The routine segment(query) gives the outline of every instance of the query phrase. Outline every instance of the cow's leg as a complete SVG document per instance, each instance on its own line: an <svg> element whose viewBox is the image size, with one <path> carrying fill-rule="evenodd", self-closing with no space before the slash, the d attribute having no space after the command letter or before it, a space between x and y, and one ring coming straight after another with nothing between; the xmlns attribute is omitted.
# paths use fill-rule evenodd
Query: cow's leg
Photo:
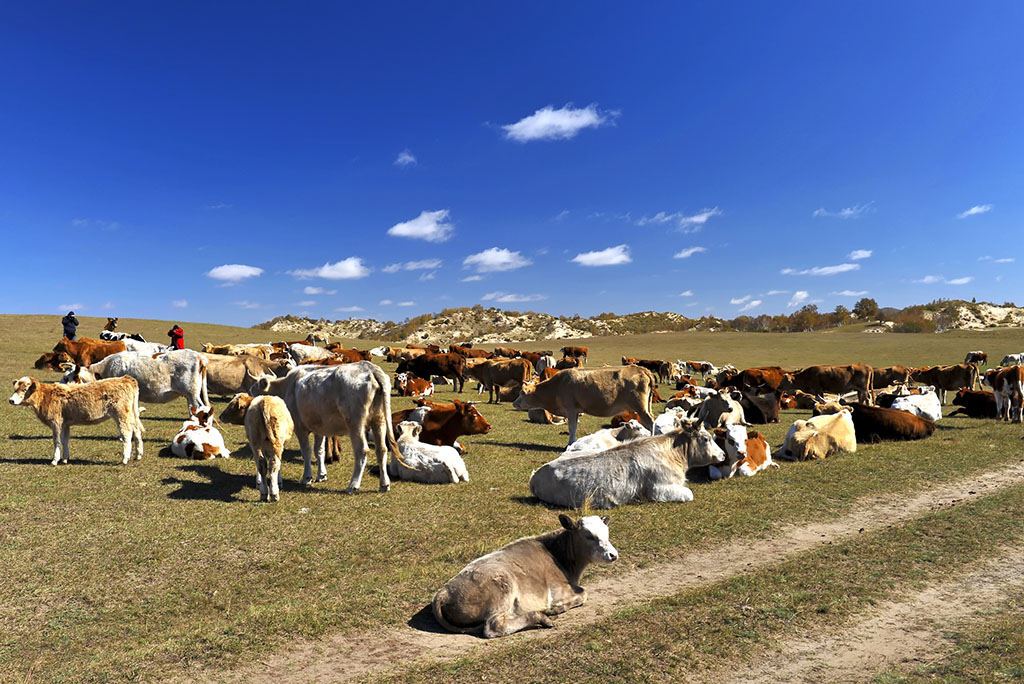
<svg viewBox="0 0 1024 684"><path fill-rule="evenodd" d="M327 480L326 461L326 445L330 437L319 435L314 435L314 447L317 457L317 473L316 482L322 482Z"/></svg>
<svg viewBox="0 0 1024 684"><path fill-rule="evenodd" d="M59 463L62 452L61 427L55 425L52 429L52 433L54 448L53 457L50 465L56 465Z"/></svg>
<svg viewBox="0 0 1024 684"><path fill-rule="evenodd" d="M581 606L586 602L587 598L586 590L582 587L570 584L567 584L555 590L550 590L550 605L548 609L542 612L549 616L553 616Z"/></svg>
<svg viewBox="0 0 1024 684"><path fill-rule="evenodd" d="M301 482L304 486L311 484L313 480L311 459L312 453L309 436L309 432L304 429L296 427L294 434L298 441L303 458L304 466L303 476Z"/></svg>
<svg viewBox="0 0 1024 684"><path fill-rule="evenodd" d="M267 459L262 450L254 445L252 445L253 455L257 471L260 495L260 501L268 501L269 490L268 478L271 477L267 467Z"/></svg>
<svg viewBox="0 0 1024 684"><path fill-rule="evenodd" d="M61 462L65 464L69 463L70 452L69 448L70 434L70 425L63 425L61 432L61 449L62 453Z"/></svg>
<svg viewBox="0 0 1024 684"><path fill-rule="evenodd" d="M384 422L388 418L384 417L372 429L374 440L374 447L377 457L378 468L380 473L379 482L379 490L386 493L390 488L390 475L388 472L388 456L386 438L386 426Z"/></svg>
<svg viewBox="0 0 1024 684"><path fill-rule="evenodd" d="M691 502L693 499L693 494L691 490L684 485L674 484L660 484L656 483L650 487L650 496L651 500L661 502Z"/></svg>
<svg viewBox="0 0 1024 684"><path fill-rule="evenodd" d="M366 450L368 447L365 436L365 425L349 425L349 436L354 454L354 463L352 476L349 486L344 491L345 494L353 494L356 490L360 488L362 478L366 463ZM382 479L387 477L386 472L382 473Z"/></svg>
<svg viewBox="0 0 1024 684"><path fill-rule="evenodd" d="M269 461L266 470L268 480L269 492L269 499L276 502L280 500L281 472L282 456L280 453L272 452L269 458L265 455L263 459L265 463Z"/></svg>
<svg viewBox="0 0 1024 684"><path fill-rule="evenodd" d="M134 431L130 423L130 417L126 416L115 416L120 437L123 444L122 465L127 464L130 460L133 444Z"/></svg>
<svg viewBox="0 0 1024 684"><path fill-rule="evenodd" d="M506 613L496 614L491 615L484 624L482 635L485 638L494 638L504 636L532 627L541 627L550 628L555 626L553 621L541 611L519 612L514 609Z"/></svg>
<svg viewBox="0 0 1024 684"><path fill-rule="evenodd" d="M569 437L569 445L573 444L576 438L576 434L578 425L579 413L573 410L574 411L568 411L566 417L568 423Z"/></svg>

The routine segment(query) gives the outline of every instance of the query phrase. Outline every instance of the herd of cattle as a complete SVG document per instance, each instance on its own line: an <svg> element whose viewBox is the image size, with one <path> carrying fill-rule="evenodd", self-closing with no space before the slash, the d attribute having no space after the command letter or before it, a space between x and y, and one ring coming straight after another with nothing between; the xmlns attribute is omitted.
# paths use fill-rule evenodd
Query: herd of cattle
<svg viewBox="0 0 1024 684"><path fill-rule="evenodd" d="M61 340L34 365L63 372L60 382L48 384L28 376L17 379L10 404L30 406L54 436L53 464L69 461L69 428L114 419L123 444L122 463L142 456L141 403L165 403L184 396L190 413L169 447L175 455L201 459L231 455L215 425L209 394L232 397L218 420L243 426L255 461L261 500L280 500L281 456L288 438L296 436L304 463L303 485L327 479L326 460L337 457L340 437L348 436L355 460L347 494L360 488L368 448L376 451L380 491L388 491L392 479L454 484L470 479L458 438L488 433L491 427L471 401L433 402L435 383L451 382L460 394L467 379L475 379L491 404L511 399L514 409L528 411L529 421L568 425L567 450L532 473L528 486L535 497L553 506L607 508L646 501L680 502L693 500L686 476L714 479L752 475L776 464L772 457L788 460L819 459L877 441L923 439L933 435L949 390L956 414L1024 423L1024 354L1006 356L999 367L978 373L987 356L971 351L963 363L945 366L878 368L866 364L818 365L790 371L777 366L738 369L706 362L621 358L621 366L590 367L586 346L563 346L557 361L551 351L477 350L471 344L355 350L310 339L267 344L203 345L203 351L170 350L133 335L107 332L106 339ZM525 627L550 625L550 616L583 602L578 575L589 561L611 562L618 555L608 541L606 519L591 517L576 521L561 515L562 531L517 542L486 561L478 558L439 592L432 607L439 622L454 631L471 629L497 637ZM494 559L541 554L559 566L561 552L574 552L579 571L560 584L545 580L546 597L481 594L473 578L511 572L515 562ZM812 418L795 421L775 454L754 424L778 422L781 408L811 409ZM579 414L612 418L612 426L577 439ZM659 381L675 387L660 415L654 413ZM415 398L415 408L391 411L391 391ZM393 378L371 359L375 356L398 364ZM510 588L527 580L510 576L503 579ZM979 380L992 391L977 390Z"/></svg>

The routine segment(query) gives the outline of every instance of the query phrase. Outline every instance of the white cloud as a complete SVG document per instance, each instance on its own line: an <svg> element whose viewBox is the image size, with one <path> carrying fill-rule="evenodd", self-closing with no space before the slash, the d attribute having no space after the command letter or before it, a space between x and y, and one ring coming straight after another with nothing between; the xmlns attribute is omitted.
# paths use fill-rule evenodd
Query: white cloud
<svg viewBox="0 0 1024 684"><path fill-rule="evenodd" d="M306 286L303 291L304 294L309 295L322 295L320 294L332 295L336 294L337 290L327 290L321 287Z"/></svg>
<svg viewBox="0 0 1024 684"><path fill-rule="evenodd" d="M422 211L419 216L409 221L398 223L388 229L387 234L394 236L421 239L433 242L444 242L450 238L454 229L453 224L444 222L450 214L448 209L433 211Z"/></svg>
<svg viewBox="0 0 1024 684"><path fill-rule="evenodd" d="M872 256L873 250L856 249L850 252L848 258L852 260L859 260L869 258Z"/></svg>
<svg viewBox="0 0 1024 684"><path fill-rule="evenodd" d="M461 279L461 282L469 282L482 281L484 278L480 275L472 275Z"/></svg>
<svg viewBox="0 0 1024 684"><path fill-rule="evenodd" d="M986 204L984 205L976 205L965 211L958 214L956 218L963 219L970 216L983 214L993 210L993 204Z"/></svg>
<svg viewBox="0 0 1024 684"><path fill-rule="evenodd" d="M766 293L762 296L774 296L782 294L789 294L789 290L771 290Z"/></svg>
<svg viewBox="0 0 1024 684"><path fill-rule="evenodd" d="M602 126L617 117L620 112L614 111L600 111L595 103L581 109L575 109L569 104L556 110L551 106L545 107L515 123L502 126L507 139L523 142L538 140L547 140L570 139L574 137L585 128Z"/></svg>
<svg viewBox="0 0 1024 684"><path fill-rule="evenodd" d="M237 283L247 278L259 276L264 272L262 268L239 264L225 264L214 268L206 273L208 277L230 283Z"/></svg>
<svg viewBox="0 0 1024 684"><path fill-rule="evenodd" d="M390 305L393 303L392 300L388 299L383 299L379 301L379 305L384 306Z"/></svg>
<svg viewBox="0 0 1024 684"><path fill-rule="evenodd" d="M359 306L355 305L351 306L339 307L334 310L340 312L359 312L365 310Z"/></svg>
<svg viewBox="0 0 1024 684"><path fill-rule="evenodd" d="M695 215L689 216L684 216L679 219L679 226L686 232L693 232L703 226L711 217L723 214L717 206L713 208L705 208Z"/></svg>
<svg viewBox="0 0 1024 684"><path fill-rule="evenodd" d="M560 222L566 218L570 214L570 210L563 210L553 219L557 222Z"/></svg>
<svg viewBox="0 0 1024 684"><path fill-rule="evenodd" d="M682 214L678 212L677 213L667 214L663 211L659 211L658 213L651 217L644 216L637 220L636 225L643 226L650 224L662 224L677 220L681 218Z"/></svg>
<svg viewBox="0 0 1024 684"><path fill-rule="evenodd" d="M751 295L746 295L739 298L734 298L730 299L730 304L737 305L745 303L751 299Z"/></svg>
<svg viewBox="0 0 1024 684"><path fill-rule="evenodd" d="M944 276L934 275L927 275L922 278L912 282L924 284L933 284L940 283L948 285L962 285L967 284L973 281L975 277L963 277L952 279L945 279Z"/></svg>
<svg viewBox="0 0 1024 684"><path fill-rule="evenodd" d="M326 263L321 267L310 269L299 269L286 272L297 278L321 278L333 280L346 279L358 279L368 276L372 270L364 266L360 257L351 257L334 263Z"/></svg>
<svg viewBox="0 0 1024 684"><path fill-rule="evenodd" d="M439 268L443 263L441 259L428 259L426 260L412 261L390 264L381 270L386 273L394 273L403 270L409 271L416 270L427 270Z"/></svg>
<svg viewBox="0 0 1024 684"><path fill-rule="evenodd" d="M239 301L234 303L238 306L245 309L256 309L261 308L260 304L243 300L244 301Z"/></svg>
<svg viewBox="0 0 1024 684"><path fill-rule="evenodd" d="M855 291L847 289L845 290L831 292L829 296L855 297L864 296L870 293L866 290L860 291Z"/></svg>
<svg viewBox="0 0 1024 684"><path fill-rule="evenodd" d="M57 310L66 312L78 310L85 310L86 308L83 304L79 303L75 303L71 304L64 304L58 305Z"/></svg>
<svg viewBox="0 0 1024 684"><path fill-rule="evenodd" d="M687 290L678 294L679 297L690 297L694 295L693 291L691 290Z"/></svg>
<svg viewBox="0 0 1024 684"><path fill-rule="evenodd" d="M782 269L781 273L785 275L801 275L828 276L861 269L859 264L844 263L837 265L821 267L813 267L809 269L797 270L790 268Z"/></svg>
<svg viewBox="0 0 1024 684"><path fill-rule="evenodd" d="M427 273L422 274L418 279L420 281L427 281L435 279L436 271L432 271Z"/></svg>
<svg viewBox="0 0 1024 684"><path fill-rule="evenodd" d="M694 254L707 251L707 249L703 247L691 247L682 250L674 255L674 258L679 259L683 259L688 258Z"/></svg>
<svg viewBox="0 0 1024 684"><path fill-rule="evenodd" d="M945 281L946 284L953 285L962 285L967 284L973 281L975 279L972 277L962 277Z"/></svg>
<svg viewBox="0 0 1024 684"><path fill-rule="evenodd" d="M508 271L524 267L529 265L533 262L524 257L518 251L514 252L504 248L493 247L469 256L463 260L464 268L474 267L478 273Z"/></svg>
<svg viewBox="0 0 1024 684"><path fill-rule="evenodd" d="M1010 258L1006 257L1002 258L994 258L991 256L978 257L978 261L990 261L993 263L1011 263L1015 262L1015 258Z"/></svg>
<svg viewBox="0 0 1024 684"><path fill-rule="evenodd" d="M922 278L914 281L915 283L930 284L938 283L943 281L945 279L941 276L935 275L927 275Z"/></svg>
<svg viewBox="0 0 1024 684"><path fill-rule="evenodd" d="M234 206L231 204L221 202L214 204L204 206L208 210L218 210L230 208Z"/></svg>
<svg viewBox="0 0 1024 684"><path fill-rule="evenodd" d="M405 166L414 165L417 163L416 157L411 153L411 151L407 148L400 152L394 162L394 165L405 167Z"/></svg>
<svg viewBox="0 0 1024 684"><path fill-rule="evenodd" d="M181 300L172 300L171 304L173 308L188 308L188 301L183 299Z"/></svg>
<svg viewBox="0 0 1024 684"><path fill-rule="evenodd" d="M811 214L815 217L832 217L844 219L856 218L870 210L872 203L867 203L844 208L837 211L830 211L820 207Z"/></svg>
<svg viewBox="0 0 1024 684"><path fill-rule="evenodd" d="M532 294L528 295L500 292L485 293L481 298L482 301L493 301L501 303L514 303L538 301L546 299L546 296L538 294Z"/></svg>
<svg viewBox="0 0 1024 684"><path fill-rule="evenodd" d="M803 304L808 300L810 296L808 291L796 291L793 296L788 303L787 307L792 307L799 306Z"/></svg>
<svg viewBox="0 0 1024 684"><path fill-rule="evenodd" d="M397 306L402 307L408 307L415 306L415 302L413 301L402 301L397 304Z"/></svg>
<svg viewBox="0 0 1024 684"><path fill-rule="evenodd" d="M751 301L743 307L738 310L741 312L748 311L754 309L758 307L762 304L762 300L755 300L757 299Z"/></svg>
<svg viewBox="0 0 1024 684"><path fill-rule="evenodd" d="M605 266L625 264L631 262L628 245L623 244L607 248L607 249L582 253L575 256L571 261L579 264L583 266Z"/></svg>
<svg viewBox="0 0 1024 684"><path fill-rule="evenodd" d="M396 273L401 270L402 265L399 263L395 263L384 267L381 269L383 273L390 274Z"/></svg>
<svg viewBox="0 0 1024 684"><path fill-rule="evenodd" d="M302 301L296 302L296 306L303 307L311 307L315 305L317 301L311 300L306 300Z"/></svg>
<svg viewBox="0 0 1024 684"><path fill-rule="evenodd" d="M115 304L111 301L107 301L102 305L101 309L106 310L112 310L116 308Z"/></svg>

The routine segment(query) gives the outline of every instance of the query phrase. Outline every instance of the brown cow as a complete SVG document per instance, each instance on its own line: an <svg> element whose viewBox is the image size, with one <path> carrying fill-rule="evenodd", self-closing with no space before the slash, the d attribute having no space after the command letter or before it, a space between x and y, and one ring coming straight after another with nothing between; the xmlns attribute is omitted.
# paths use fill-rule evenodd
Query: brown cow
<svg viewBox="0 0 1024 684"><path fill-rule="evenodd" d="M979 351L970 351L966 354L964 362L968 364L972 363L981 366L987 365L988 356L986 352L978 350Z"/></svg>
<svg viewBox="0 0 1024 684"><path fill-rule="evenodd" d="M112 318L107 316L107 322L103 328L104 331L115 331L116 329L119 318L116 317Z"/></svg>
<svg viewBox="0 0 1024 684"><path fill-rule="evenodd" d="M906 366L897 365L886 367L873 367L873 389L882 388L896 384L908 384L911 380L911 376L913 368Z"/></svg>
<svg viewBox="0 0 1024 684"><path fill-rule="evenodd" d="M52 351L56 354L64 353L68 355L73 362L80 366L88 366L113 354L127 350L124 341L106 341L89 338L84 338L74 341L63 338L54 346Z"/></svg>
<svg viewBox="0 0 1024 684"><path fill-rule="evenodd" d="M946 390L956 391L963 387L974 389L979 379L977 366L968 364L958 364L954 365L919 367L912 370L912 377L914 381L930 385L936 388L941 403L946 404Z"/></svg>
<svg viewBox="0 0 1024 684"><path fill-rule="evenodd" d="M516 350L511 348L501 347L500 346L494 348L493 352L494 356L506 358L511 359L515 358L519 356L519 352Z"/></svg>
<svg viewBox="0 0 1024 684"><path fill-rule="evenodd" d="M519 351L519 357L526 359L536 368L539 361L542 357L542 355L535 352L525 351Z"/></svg>
<svg viewBox="0 0 1024 684"><path fill-rule="evenodd" d="M578 357L571 357L567 358L564 358L556 363L555 368L557 370L563 370L583 367L582 366L582 360Z"/></svg>
<svg viewBox="0 0 1024 684"><path fill-rule="evenodd" d="M435 376L441 376L453 379L457 386L457 392L462 394L465 381L465 358L457 353L437 354L426 353L422 356L406 359L400 362L396 370L399 373L411 372L416 376L422 378L431 378Z"/></svg>
<svg viewBox="0 0 1024 684"><path fill-rule="evenodd" d="M1024 422L1024 366L1015 365L989 370L985 375L984 384L992 387L998 416L1001 420L1017 422Z"/></svg>
<svg viewBox="0 0 1024 684"><path fill-rule="evenodd" d="M769 393L763 397L744 391L740 403L744 410L744 416L749 423L758 424L779 423L780 402L776 393Z"/></svg>
<svg viewBox="0 0 1024 684"><path fill-rule="evenodd" d="M401 373L395 375L395 386L399 396L412 396L417 397L430 396L434 394L434 384L429 380L418 378L411 374L407 373Z"/></svg>
<svg viewBox="0 0 1024 684"><path fill-rule="evenodd" d="M778 392L780 386L784 380L785 371L779 366L768 366L764 367L748 368L733 375L725 374L717 380L719 388L728 387L734 387L742 391L758 393Z"/></svg>
<svg viewBox="0 0 1024 684"><path fill-rule="evenodd" d="M474 349L458 345L451 345L449 348L449 353L456 354L465 358L493 358L494 355L490 352L480 349Z"/></svg>
<svg viewBox="0 0 1024 684"><path fill-rule="evenodd" d="M501 399L500 389L505 386L512 385L520 386L533 378L533 366L527 359L508 359L506 360L485 360L466 369L466 375L479 381L489 392L489 398L488 403L500 403Z"/></svg>
<svg viewBox="0 0 1024 684"><path fill-rule="evenodd" d="M959 414L974 418L998 418L996 400L993 392L983 391L974 391L962 387L953 399L952 404L961 407L947 415L951 417Z"/></svg>
<svg viewBox="0 0 1024 684"><path fill-rule="evenodd" d="M812 365L794 373L785 373L782 383L777 387L786 390L799 389L812 394L822 394L828 392L841 394L856 390L859 402L866 404L870 402L870 391L872 387L873 370L870 365L859 363L844 365Z"/></svg>
<svg viewBox="0 0 1024 684"><path fill-rule="evenodd" d="M538 375L541 381L549 379L561 371L556 368L546 368Z"/></svg>
<svg viewBox="0 0 1024 684"><path fill-rule="evenodd" d="M895 440L893 441L923 439L932 435L935 429L935 422L904 411L884 408L858 403L849 406L853 411L853 420L855 428L856 439L859 444Z"/></svg>
<svg viewBox="0 0 1024 684"><path fill-rule="evenodd" d="M455 400L449 404L420 399L416 401L417 407L429 407L422 420L423 429L419 437L421 442L438 445L455 446L458 437L468 435L487 434L492 427L471 403ZM398 423L409 419L409 415L418 409L413 408L392 412L392 424L397 429Z"/></svg>
<svg viewBox="0 0 1024 684"><path fill-rule="evenodd" d="M560 351L563 355L563 359L568 358L582 358L585 364L588 359L588 346L565 346L560 349Z"/></svg>

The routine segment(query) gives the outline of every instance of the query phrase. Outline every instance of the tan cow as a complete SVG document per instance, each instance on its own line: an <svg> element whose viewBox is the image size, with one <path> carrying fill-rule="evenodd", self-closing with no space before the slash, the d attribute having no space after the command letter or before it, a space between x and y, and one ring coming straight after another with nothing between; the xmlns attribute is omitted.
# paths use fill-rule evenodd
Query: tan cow
<svg viewBox="0 0 1024 684"><path fill-rule="evenodd" d="M106 341L89 338L84 338L74 341L63 338L56 344L52 350L55 355L66 354L75 364L87 366L116 353L126 351L127 347L124 341Z"/></svg>
<svg viewBox="0 0 1024 684"><path fill-rule="evenodd" d="M585 604L587 596L579 581L584 569L593 562L611 563L619 557L608 536L607 517L588 516L576 521L561 513L559 517L562 529L538 536L522 538L471 562L436 593L432 603L432 613L441 626L452 632L479 634L486 638L500 637L531 627L554 627L551 617Z"/></svg>
<svg viewBox="0 0 1024 684"><path fill-rule="evenodd" d="M822 415L806 420L797 420L790 429L786 437L784 445L778 456L796 460L811 460L822 459L840 452L855 452L857 448L855 429L850 408L844 408L834 414Z"/></svg>
<svg viewBox="0 0 1024 684"><path fill-rule="evenodd" d="M239 393L231 401L218 418L223 422L244 425L247 439L257 467L257 476L262 501L280 501L281 463L285 444L294 431L294 425L289 411L284 401L277 396L260 396L254 398L244 393Z"/></svg>
<svg viewBox="0 0 1024 684"><path fill-rule="evenodd" d="M465 368L466 376L477 380L481 383L481 387L486 387L490 393L488 403L500 403L501 397L500 388L511 385L521 386L532 379L533 367L527 359L508 359L506 360L482 360L481 362Z"/></svg>
<svg viewBox="0 0 1024 684"><path fill-rule="evenodd" d="M575 441L580 412L602 417L610 417L624 410L635 411L640 417L641 423L649 430L653 430L654 419L651 414L651 402L653 390L657 383L653 374L648 370L635 366L627 366L619 368L605 368L592 370L572 369L564 370L548 380L535 384L525 384L520 395L512 405L517 409L545 408L552 413L567 417L569 428L569 445Z"/></svg>

